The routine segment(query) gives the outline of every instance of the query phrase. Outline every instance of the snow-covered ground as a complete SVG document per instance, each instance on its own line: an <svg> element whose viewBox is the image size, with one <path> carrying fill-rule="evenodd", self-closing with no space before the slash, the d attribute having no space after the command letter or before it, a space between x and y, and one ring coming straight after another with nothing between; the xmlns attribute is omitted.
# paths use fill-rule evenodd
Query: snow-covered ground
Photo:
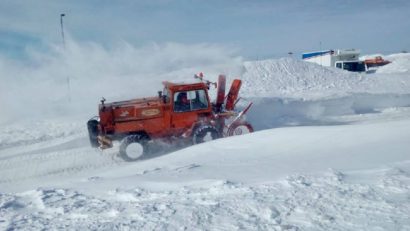
<svg viewBox="0 0 410 231"><path fill-rule="evenodd" d="M205 47L203 56L187 55L192 48L173 45L155 48L153 54L146 59L142 69L135 68L126 61L151 51L125 47L111 53L95 47L81 47L77 44L69 44L69 54L61 58L70 68L67 74L72 76L72 97L69 103L63 92L65 88L51 78L54 74L64 76L58 70L60 58L46 57L47 65L34 66L18 72L17 67L0 62L3 73L32 74L33 80L26 79L15 81L10 77L3 87L1 105L13 105L0 121L0 229L9 230L69 229L138 230L394 230L410 230L410 76L410 54L398 54L387 56L394 62L370 74L355 74L287 58L272 60L242 62L240 58L230 58L215 48ZM190 78L195 71L203 71L214 79L219 71L233 77L238 74L243 80L242 95L245 101L253 101L254 105L247 118L253 124L258 132L219 140L149 157L134 163L124 162L118 156L117 147L102 152L89 147L85 123L95 112L99 94L105 93L112 98L154 94L164 78L182 80ZM171 61L176 67L156 68L165 62L160 57L169 57L185 49L187 54L173 57ZM89 65L77 60L82 49L90 55ZM121 92L108 91L111 82L114 90L122 85L120 80L130 81ZM90 92L90 84L98 79L101 74L101 87ZM90 70L99 62L108 64L96 70L97 75ZM28 111L20 109L18 103L29 103ZM131 84L145 85L136 93ZM61 87L45 94L46 90L54 86ZM87 74L91 77L83 79L73 77ZM195 70L200 63L203 69ZM48 80L37 84L38 79ZM34 95L30 100L24 95ZM49 95L61 98L49 99ZM212 59L216 55L221 58Z"/></svg>

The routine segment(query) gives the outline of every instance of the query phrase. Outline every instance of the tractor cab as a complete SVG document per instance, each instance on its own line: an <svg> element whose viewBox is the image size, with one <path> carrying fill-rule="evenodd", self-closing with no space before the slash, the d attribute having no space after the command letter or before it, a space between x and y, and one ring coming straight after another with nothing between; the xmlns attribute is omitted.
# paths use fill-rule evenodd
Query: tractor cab
<svg viewBox="0 0 410 231"><path fill-rule="evenodd" d="M190 84L182 83L180 84L168 82L164 82L164 89L162 93L163 102L171 105L171 109L173 113L182 113L186 112L203 113L210 113L212 109L211 110L211 106L208 94L208 86L204 83L194 83Z"/></svg>
<svg viewBox="0 0 410 231"><path fill-rule="evenodd" d="M169 114L170 122L168 130L173 134L178 136L192 129L192 126L200 121L209 121L212 116L212 108L208 94L208 86L204 83L178 83L164 82L164 89L162 95L163 102L166 109L165 111Z"/></svg>

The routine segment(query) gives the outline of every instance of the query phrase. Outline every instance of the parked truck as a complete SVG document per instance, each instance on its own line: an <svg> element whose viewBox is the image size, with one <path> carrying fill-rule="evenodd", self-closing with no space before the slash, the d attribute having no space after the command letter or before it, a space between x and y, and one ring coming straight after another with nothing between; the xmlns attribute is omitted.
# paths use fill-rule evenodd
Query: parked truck
<svg viewBox="0 0 410 231"><path fill-rule="evenodd" d="M346 50L328 50L312 52L302 54L302 60L309 62L316 63L323 66L334 67L345 70L355 72L367 72L367 67L364 61L359 60L360 51L355 49L348 49Z"/></svg>

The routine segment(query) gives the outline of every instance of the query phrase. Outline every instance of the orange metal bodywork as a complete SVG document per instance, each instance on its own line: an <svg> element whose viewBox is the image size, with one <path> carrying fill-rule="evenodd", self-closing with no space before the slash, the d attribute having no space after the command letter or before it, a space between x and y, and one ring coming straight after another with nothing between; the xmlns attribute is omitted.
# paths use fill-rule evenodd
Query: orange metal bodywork
<svg viewBox="0 0 410 231"><path fill-rule="evenodd" d="M90 142L93 147L98 147L103 149L113 147L112 141L117 140L122 140L130 135L135 136L142 137L147 140L152 140L154 144L156 140L170 144L177 143L175 144L193 143L198 131L204 128L212 128L218 133L217 136L222 137L231 136L236 134L239 127L246 127L248 132L253 132L252 126L244 120L244 114L248 111L252 104L251 102L243 111L238 113L234 111L235 106L238 101L238 95L241 84L241 80L237 79L233 80L229 93L225 97L225 89L226 77L223 75L219 75L217 84L202 79L203 75L197 78L202 82L192 83L179 83L163 82L164 90L154 97L134 99L125 101L106 103L104 98L99 106L99 119L94 117L87 122L87 126L89 133ZM214 85L217 89L217 97L214 103L211 103L208 92L211 85Z"/></svg>
<svg viewBox="0 0 410 231"><path fill-rule="evenodd" d="M116 137L119 139L129 134L138 133L143 133L147 135L151 138L158 138L174 136L181 136L190 129L197 123L204 120L213 120L212 108L208 94L208 86L204 83L182 84L177 84L168 82L164 82L164 92L168 92L167 96L161 96L146 98L110 103L106 103L102 102L99 106L99 115L100 119L99 128L99 134L106 136L111 136L114 140ZM208 103L207 108L185 112L174 112L173 103L174 94L179 91L189 91L191 90L205 90Z"/></svg>
<svg viewBox="0 0 410 231"><path fill-rule="evenodd" d="M391 63L390 61L386 60L385 60L380 56L376 56L375 58L367 59L364 61L365 63L368 67L381 66Z"/></svg>
<svg viewBox="0 0 410 231"><path fill-rule="evenodd" d="M234 109L237 98L238 98L239 90L241 86L241 80L237 79L235 79L232 84L228 94L227 96L226 105L226 110L230 111Z"/></svg>

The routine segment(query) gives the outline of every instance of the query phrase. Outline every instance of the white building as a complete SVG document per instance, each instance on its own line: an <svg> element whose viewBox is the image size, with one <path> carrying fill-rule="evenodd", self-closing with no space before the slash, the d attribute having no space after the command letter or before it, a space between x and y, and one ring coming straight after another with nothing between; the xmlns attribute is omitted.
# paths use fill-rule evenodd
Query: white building
<svg viewBox="0 0 410 231"><path fill-rule="evenodd" d="M359 72L364 72L368 70L364 62L359 60L360 51L355 49L350 49L348 50L330 50L311 52L302 54L302 59L306 61L316 63L323 66L334 67L350 71Z"/></svg>

